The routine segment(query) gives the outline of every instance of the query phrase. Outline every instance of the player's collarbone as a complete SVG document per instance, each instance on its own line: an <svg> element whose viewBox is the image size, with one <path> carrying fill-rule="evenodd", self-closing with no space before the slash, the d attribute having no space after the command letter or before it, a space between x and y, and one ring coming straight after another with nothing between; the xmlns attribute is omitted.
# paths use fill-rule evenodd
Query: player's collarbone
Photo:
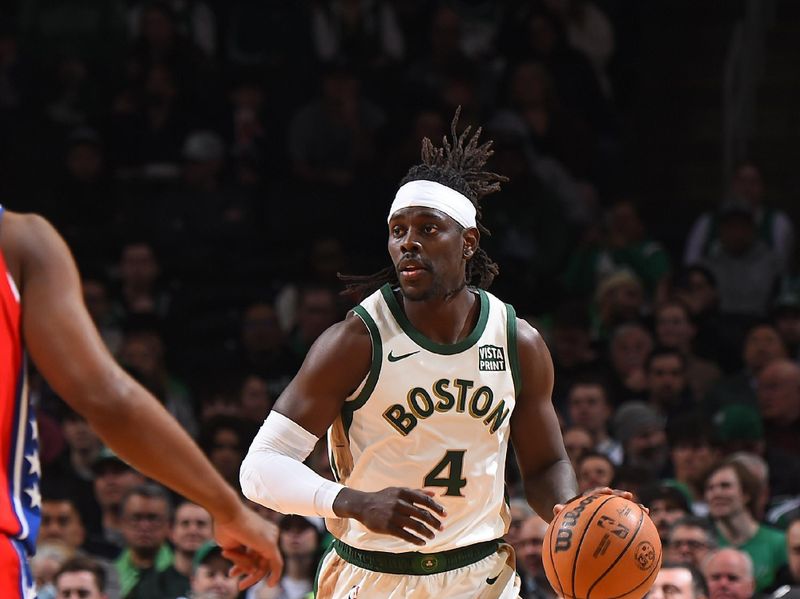
<svg viewBox="0 0 800 599"><path fill-rule="evenodd" d="M484 385L477 386L473 380L459 378L453 379L440 378L428 389L421 387L414 387L408 390L404 402L391 405L383 414L384 419L402 436L406 436L422 421L439 414L454 411L482 421L490 434L494 434L503 424L509 415L510 409L506 404L505 399L497 399L491 387Z"/></svg>

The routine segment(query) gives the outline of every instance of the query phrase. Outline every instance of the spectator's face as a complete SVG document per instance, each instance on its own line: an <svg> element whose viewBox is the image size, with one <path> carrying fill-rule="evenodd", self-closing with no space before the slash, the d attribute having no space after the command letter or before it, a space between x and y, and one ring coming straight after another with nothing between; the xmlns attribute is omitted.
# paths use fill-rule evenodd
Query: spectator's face
<svg viewBox="0 0 800 599"><path fill-rule="evenodd" d="M298 326L304 340L310 344L320 336L325 330L337 321L337 309L335 296L331 291L323 290L314 290L304 294L298 313Z"/></svg>
<svg viewBox="0 0 800 599"><path fill-rule="evenodd" d="M556 327L553 332L553 347L556 361L562 366L568 367L577 365L585 361L590 352L590 337L588 331L575 327L566 328L560 327Z"/></svg>
<svg viewBox="0 0 800 599"><path fill-rule="evenodd" d="M93 320L97 324L101 324L110 310L110 305L108 299L108 292L106 286L98 281L85 278L82 282L82 287L84 302Z"/></svg>
<svg viewBox="0 0 800 599"><path fill-rule="evenodd" d="M529 575L539 577L543 574L542 555L542 546L547 527L546 522L541 518L537 516L532 516L525 521L521 529L519 539L515 548L518 558L520 568Z"/></svg>
<svg viewBox="0 0 800 599"><path fill-rule="evenodd" d="M764 420L769 421L787 423L795 422L800 416L800 370L796 365L778 360L764 367L758 378L757 394L759 409Z"/></svg>
<svg viewBox="0 0 800 599"><path fill-rule="evenodd" d="M300 518L294 518L291 524L281 526L280 542L280 546L284 555L289 558L299 558L312 556L317 551L319 536L313 526L306 521L301 522Z"/></svg>
<svg viewBox="0 0 800 599"><path fill-rule="evenodd" d="M271 407L272 403L268 392L267 381L258 376L253 375L246 378L242 387L240 398L241 414L244 418L258 422L262 422L266 417Z"/></svg>
<svg viewBox="0 0 800 599"><path fill-rule="evenodd" d="M800 344L800 309L783 309L775 316L774 323L781 337L787 345L794 347Z"/></svg>
<svg viewBox="0 0 800 599"><path fill-rule="evenodd" d="M210 558L205 563L198 566L191 578L192 597L214 599L235 599L238 595L238 579L227 575L232 563L218 555Z"/></svg>
<svg viewBox="0 0 800 599"><path fill-rule="evenodd" d="M645 233L644 226L633 204L629 202L622 202L615 205L611 210L609 214L610 218L610 228L619 236L628 242L633 242L642 238Z"/></svg>
<svg viewBox="0 0 800 599"><path fill-rule="evenodd" d="M133 495L128 498L122 510L122 533L127 545L135 552L141 552L154 553L167 539L169 532L169 511L167 503L164 499Z"/></svg>
<svg viewBox="0 0 800 599"><path fill-rule="evenodd" d="M594 445L591 437L588 432L581 428L571 428L563 433L563 439L566 450L574 467L577 467L578 460L583 454L592 449Z"/></svg>
<svg viewBox="0 0 800 599"><path fill-rule="evenodd" d="M703 529L692 526L677 526L672 531L667 544L665 553L666 557L666 561L688 564L699 568L704 558L708 553L710 549L709 541L706 533Z"/></svg>
<svg viewBox="0 0 800 599"><path fill-rule="evenodd" d="M679 356L673 355L662 355L652 359L647 374L647 384L651 397L657 401L670 402L679 397L686 385L684 365Z"/></svg>
<svg viewBox="0 0 800 599"><path fill-rule="evenodd" d="M688 347L695 333L694 327L690 321L687 313L680 306L668 305L658 310L656 317L656 335L660 344L673 349L682 349Z"/></svg>
<svg viewBox="0 0 800 599"><path fill-rule="evenodd" d="M431 45L433 54L437 56L448 56L460 53L461 25L459 14L447 7L442 7L435 13L431 27Z"/></svg>
<svg viewBox="0 0 800 599"><path fill-rule="evenodd" d="M174 520L170 535L171 540L177 549L189 553L193 553L204 543L212 539L212 523L210 513L198 504L184 503L179 506L175 513Z"/></svg>
<svg viewBox="0 0 800 599"><path fill-rule="evenodd" d="M755 240L755 225L751 217L744 215L733 215L725 218L719 225L719 236L721 245L726 252L735 256L741 255L748 251L752 246Z"/></svg>
<svg viewBox="0 0 800 599"><path fill-rule="evenodd" d="M144 479L142 475L122 463L110 462L101 466L95 476L94 485L95 497L103 510L114 509L119 505L124 495L132 488L143 483Z"/></svg>
<svg viewBox="0 0 800 599"><path fill-rule="evenodd" d="M68 170L73 179L82 183L90 183L96 180L102 172L103 158L99 148L93 144L85 143L81 143L75 145L70 148L67 154L66 161Z"/></svg>
<svg viewBox="0 0 800 599"><path fill-rule="evenodd" d="M716 305L718 300L716 289L702 272L693 271L688 274L687 288L682 295L693 314L700 314L710 309Z"/></svg>
<svg viewBox="0 0 800 599"><path fill-rule="evenodd" d="M82 545L85 539L85 531L79 515L75 507L71 501L51 500L44 500L41 509L41 522L39 540L43 542L50 541L59 541L72 549L76 549Z"/></svg>
<svg viewBox="0 0 800 599"><path fill-rule="evenodd" d="M672 502L664 499L655 499L647 506L650 511L650 517L658 530L660 538L665 541L673 524L679 519L687 515L685 511L679 507L674 505Z"/></svg>
<svg viewBox="0 0 800 599"><path fill-rule="evenodd" d="M105 599L106 595L98 588L95 576L90 571L80 571L76 572L66 572L59 576L56 585L58 599Z"/></svg>
<svg viewBox="0 0 800 599"><path fill-rule="evenodd" d="M583 428L593 434L605 432L610 413L610 409L606 401L604 389L598 385L589 385L577 384L570 390L568 401L570 420L574 425Z"/></svg>
<svg viewBox="0 0 800 599"><path fill-rule="evenodd" d="M282 335L274 308L267 304L254 304L247 309L243 317L242 326L242 341L246 350L251 352L274 351L280 347L282 340Z"/></svg>
<svg viewBox="0 0 800 599"><path fill-rule="evenodd" d="M138 373L149 379L155 377L161 369L162 363L162 345L158 339L150 335L137 335L128 337L124 341L120 353L120 361L125 365L134 369Z"/></svg>
<svg viewBox="0 0 800 599"><path fill-rule="evenodd" d="M584 492L593 488L610 486L614 476L614 468L608 460L600 457L593 456L582 459L578 468L577 476L579 485L579 491Z"/></svg>
<svg viewBox="0 0 800 599"><path fill-rule="evenodd" d="M512 502L510 508L510 513L511 519L508 531L504 537L508 543L515 547L520 536L522 527L525 521L529 517L529 512L523 507L517 504L517 502Z"/></svg>
<svg viewBox="0 0 800 599"><path fill-rule="evenodd" d="M174 30L172 22L167 14L162 11L155 8L153 8L143 11L141 18L141 33L143 37L153 48L162 49L170 45L174 36Z"/></svg>
<svg viewBox="0 0 800 599"><path fill-rule="evenodd" d="M706 473L718 458L718 453L707 441L698 441L694 443L682 441L671 448L671 457L675 472L675 476L678 480L692 484L701 484Z"/></svg>
<svg viewBox="0 0 800 599"><path fill-rule="evenodd" d="M703 572L709 589L709 599L750 599L755 591L755 583L752 577L748 575L748 569L744 558L736 554L731 550L723 550L709 560L706 564Z"/></svg>
<svg viewBox="0 0 800 599"><path fill-rule="evenodd" d="M99 438L89 425L87 421L79 417L71 416L64 419L62 428L64 435L66 441L71 450L79 452L89 452L99 450L102 444Z"/></svg>
<svg viewBox="0 0 800 599"><path fill-rule="evenodd" d="M668 457L669 448L665 431L659 427L645 427L637 432L629 438L625 446L625 451L626 459L632 464L638 465L650 468L656 471L662 467Z"/></svg>
<svg viewBox="0 0 800 599"><path fill-rule="evenodd" d="M789 570L794 584L800 583L800 521L795 520L789 527L786 534L788 561Z"/></svg>
<svg viewBox="0 0 800 599"><path fill-rule="evenodd" d="M746 499L739 480L734 469L729 467L724 467L713 473L706 483L705 490L705 499L708 504L710 516L715 519L733 516L746 510Z"/></svg>
<svg viewBox="0 0 800 599"><path fill-rule="evenodd" d="M630 281L620 283L613 287L602 297L600 311L604 314L608 314L613 321L620 322L624 322L635 320L641 312L642 307L644 303L644 295L642 287L635 282Z"/></svg>
<svg viewBox="0 0 800 599"><path fill-rule="evenodd" d="M763 203L764 190L764 186L760 171L753 165L745 164L738 169L734 176L732 183L732 190L735 196L748 202L754 206L758 206Z"/></svg>
<svg viewBox="0 0 800 599"><path fill-rule="evenodd" d="M780 358L786 358L785 349L777 332L772 326L765 325L753 328L748 334L745 340L744 353L744 361L747 368L753 373L758 373L765 366L769 363Z"/></svg>
<svg viewBox="0 0 800 599"><path fill-rule="evenodd" d="M241 440L235 430L224 428L220 428L213 436L211 449L209 453L209 458L212 463L226 480L231 481L238 480L238 473L239 467L244 457L244 453Z"/></svg>
<svg viewBox="0 0 800 599"><path fill-rule="evenodd" d="M694 591L691 572L687 569L683 568L662 568L658 573L651 589L645 599L698 599Z"/></svg>
<svg viewBox="0 0 800 599"><path fill-rule="evenodd" d="M138 288L143 287L150 288L155 282L159 274L159 267L152 249L148 244L132 244L125 247L122 253L120 264L120 275L124 285L130 285Z"/></svg>
<svg viewBox="0 0 800 599"><path fill-rule="evenodd" d="M645 330L635 327L617 334L612 340L610 350L613 367L620 376L624 377L639 369L643 369L648 355L652 349L652 340L650 336Z"/></svg>

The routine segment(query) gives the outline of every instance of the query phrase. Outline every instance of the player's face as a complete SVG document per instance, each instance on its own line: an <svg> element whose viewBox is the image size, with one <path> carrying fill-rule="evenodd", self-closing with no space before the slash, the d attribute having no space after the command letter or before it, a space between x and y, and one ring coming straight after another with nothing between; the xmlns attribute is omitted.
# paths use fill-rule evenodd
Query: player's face
<svg viewBox="0 0 800 599"><path fill-rule="evenodd" d="M647 599L696 599L692 584L692 576L689 570L684 568L663 568L658 573L652 588L646 596Z"/></svg>
<svg viewBox="0 0 800 599"><path fill-rule="evenodd" d="M393 262L404 298L413 301L420 301L440 297L460 287L464 283L465 249L471 253L477 248L478 234L476 229L465 230L452 219L440 211L428 208L413 207L396 211L389 223L388 249Z"/></svg>

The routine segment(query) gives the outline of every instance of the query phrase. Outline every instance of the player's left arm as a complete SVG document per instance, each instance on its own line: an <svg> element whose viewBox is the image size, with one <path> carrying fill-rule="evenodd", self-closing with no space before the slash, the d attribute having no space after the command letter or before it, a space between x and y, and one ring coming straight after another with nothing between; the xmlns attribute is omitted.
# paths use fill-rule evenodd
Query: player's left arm
<svg viewBox="0 0 800 599"><path fill-rule="evenodd" d="M539 333L524 320L517 319L517 345L520 367L521 386L511 421L511 437L523 480L525 494L529 503L542 518L549 521L553 518L553 506L564 503L578 494L578 488L575 473L565 449L559 423L551 398L553 388L554 374L552 359L544 341Z"/></svg>

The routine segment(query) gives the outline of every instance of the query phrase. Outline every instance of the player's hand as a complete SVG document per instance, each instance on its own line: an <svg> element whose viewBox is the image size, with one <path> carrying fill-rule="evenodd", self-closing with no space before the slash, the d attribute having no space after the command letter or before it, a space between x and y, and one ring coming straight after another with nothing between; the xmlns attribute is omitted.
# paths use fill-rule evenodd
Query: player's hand
<svg viewBox="0 0 800 599"><path fill-rule="evenodd" d="M390 487L377 492L363 492L347 488L341 491L334 502L334 510L338 515L357 519L373 532L392 535L417 545L424 545L427 539L433 539L436 531L442 530L442 523L440 519L446 516L445 508L434 500L432 492L420 489Z"/></svg>
<svg viewBox="0 0 800 599"><path fill-rule="evenodd" d="M553 510L553 515L556 516L564 509L565 505L580 497L596 494L606 495L614 495L622 497L629 500L633 500L633 494L628 491L609 488L611 487L597 487L588 490L570 499L565 502L554 505ZM649 510L640 505L648 514Z"/></svg>
<svg viewBox="0 0 800 599"><path fill-rule="evenodd" d="M238 584L241 591L267 576L267 585L272 587L278 583L283 569L283 560L278 549L278 527L260 516L254 511L242 504L240 509L232 520L223 523L215 522L215 537L222 550L222 555L234 563L230 572L231 576L245 575Z"/></svg>

